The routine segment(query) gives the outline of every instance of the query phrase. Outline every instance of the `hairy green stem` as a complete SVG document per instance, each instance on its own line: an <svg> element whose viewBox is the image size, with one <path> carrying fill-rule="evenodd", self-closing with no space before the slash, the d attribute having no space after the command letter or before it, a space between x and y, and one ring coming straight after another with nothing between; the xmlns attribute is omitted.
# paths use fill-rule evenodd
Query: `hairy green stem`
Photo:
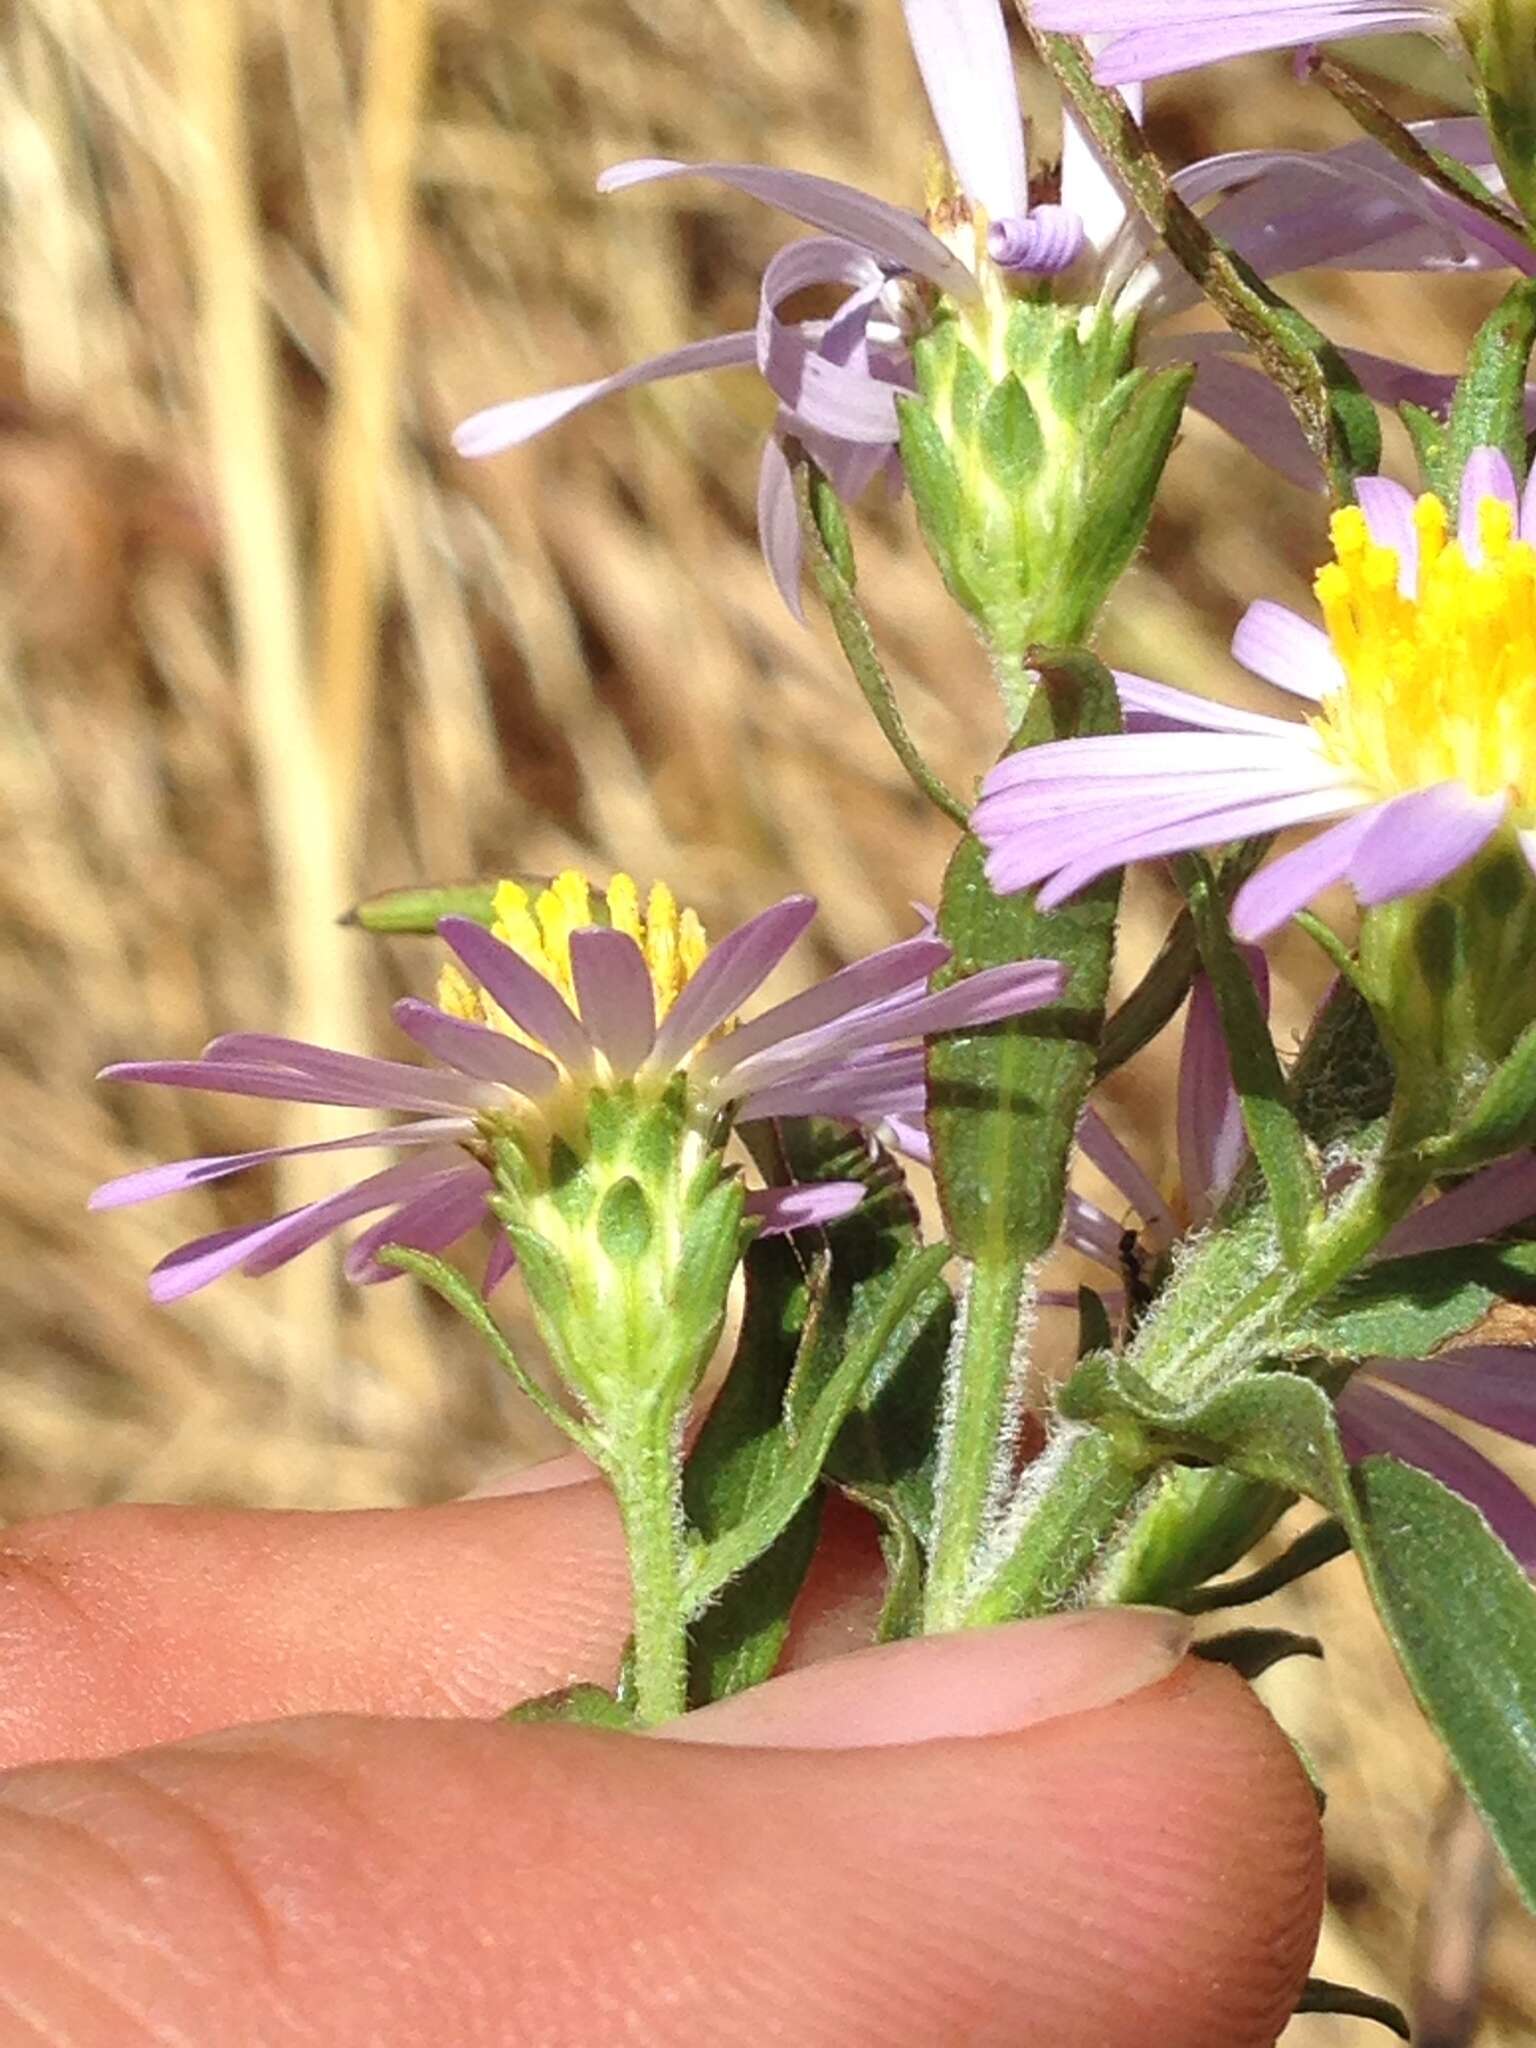
<svg viewBox="0 0 1536 2048"><path fill-rule="evenodd" d="M603 1463L616 1497L625 1534L633 1601L633 1704L638 1721L654 1726L681 1716L687 1704L687 1644L680 1456L670 1421L661 1428L649 1417L619 1440L609 1439Z"/></svg>
<svg viewBox="0 0 1536 2048"><path fill-rule="evenodd" d="M1022 1383L1024 1342L1034 1301L1030 1266L1001 1257L969 1266L947 1369L944 1428L938 1453L933 1545L924 1616L925 1631L939 1632L962 1625L979 1552L1010 1479Z"/></svg>

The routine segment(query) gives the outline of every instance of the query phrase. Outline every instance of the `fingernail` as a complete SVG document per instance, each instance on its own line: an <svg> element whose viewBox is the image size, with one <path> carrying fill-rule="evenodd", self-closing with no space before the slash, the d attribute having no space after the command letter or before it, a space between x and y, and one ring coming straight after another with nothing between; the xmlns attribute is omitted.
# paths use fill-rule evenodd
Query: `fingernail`
<svg viewBox="0 0 1536 2048"><path fill-rule="evenodd" d="M571 1451L482 1481L460 1498L467 1500L505 1497L547 1491L587 1482L599 1476L597 1467L580 1451Z"/></svg>
<svg viewBox="0 0 1536 2048"><path fill-rule="evenodd" d="M1184 1658L1193 1634L1189 1618L1161 1609L1115 1607L876 1647L785 1674L737 1697L697 1711L655 1732L661 1739L747 1746L827 1748L870 1748L930 1740L991 1736L1108 1705L1167 1677Z"/></svg>

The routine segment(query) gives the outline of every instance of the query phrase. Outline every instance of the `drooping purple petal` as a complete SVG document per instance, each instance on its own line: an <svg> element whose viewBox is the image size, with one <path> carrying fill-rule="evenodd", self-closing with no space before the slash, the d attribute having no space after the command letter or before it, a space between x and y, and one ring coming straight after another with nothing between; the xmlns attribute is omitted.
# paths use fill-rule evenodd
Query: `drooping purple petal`
<svg viewBox="0 0 1536 2048"><path fill-rule="evenodd" d="M858 1180L777 1187L747 1192L744 1203L744 1214L760 1221L762 1235L779 1234L835 1222L858 1207L868 1190Z"/></svg>
<svg viewBox="0 0 1536 2048"><path fill-rule="evenodd" d="M1314 493L1323 488L1320 466L1287 401L1272 380L1250 365L1221 352L1196 354L1187 344L1197 337L1184 337L1185 347L1179 351L1197 360L1197 374L1188 399L1190 408L1205 415L1271 469L1301 489Z"/></svg>
<svg viewBox="0 0 1536 2048"><path fill-rule="evenodd" d="M1398 557L1398 589L1405 597L1415 597L1418 585L1419 547L1414 517L1415 498L1405 487L1390 478L1375 476L1356 479L1355 494L1373 540L1379 545L1392 549Z"/></svg>
<svg viewBox="0 0 1536 2048"><path fill-rule="evenodd" d="M778 308L786 300L813 284L846 283L856 287L855 301L843 309L855 326L845 324L841 338L847 345L860 317L866 323L886 280L868 253L851 242L828 237L814 237L788 245L769 261L762 279L757 336L759 369L783 405L798 420L839 439L882 446L896 442L899 430L893 386L872 375L864 349L845 346L840 361L822 348L824 338L779 317Z"/></svg>
<svg viewBox="0 0 1536 2048"><path fill-rule="evenodd" d="M1464 466L1460 486L1458 531L1463 550L1470 562L1481 563L1483 554L1479 515L1482 502L1489 497L1505 505L1517 520L1519 512L1519 491L1508 460L1501 450L1490 446L1473 449Z"/></svg>
<svg viewBox="0 0 1536 2048"><path fill-rule="evenodd" d="M648 1067L653 1072L670 1071L697 1043L724 1025L777 967L815 916L816 899L799 894L785 899L735 929L714 946L661 1023Z"/></svg>
<svg viewBox="0 0 1536 2048"><path fill-rule="evenodd" d="M1474 798L1460 782L1451 781L1408 793L1381 806L1351 859L1347 876L1361 904L1375 905L1430 888L1470 860L1500 826L1508 804L1502 792L1486 798Z"/></svg>
<svg viewBox="0 0 1536 2048"><path fill-rule="evenodd" d="M450 1160L431 1154L389 1168L335 1194L260 1224L222 1230L179 1247L155 1267L148 1282L151 1298L162 1305L182 1298L237 1269L253 1274L270 1272L356 1216L409 1199L449 1176L461 1173L472 1163L456 1150Z"/></svg>
<svg viewBox="0 0 1536 2048"><path fill-rule="evenodd" d="M902 0L907 29L937 127L962 190L995 220L1029 213L1029 196L1023 124L1007 32L999 0Z"/></svg>
<svg viewBox="0 0 1536 2048"><path fill-rule="evenodd" d="M1083 223L1076 213L1062 206L1043 204L1027 214L992 219L988 231L988 254L998 267L1013 274L1058 275L1076 262L1087 242Z"/></svg>
<svg viewBox="0 0 1536 2048"><path fill-rule="evenodd" d="M976 281L966 266L912 213L845 184L811 174L756 165L718 162L684 163L673 160L643 159L615 165L598 178L597 189L606 194L651 182L698 176L740 190L825 232L855 242L888 265L924 276L955 296L968 299L976 295Z"/></svg>
<svg viewBox="0 0 1536 2048"><path fill-rule="evenodd" d="M492 1176L475 1162L466 1161L464 1173L438 1182L362 1233L349 1248L342 1266L347 1279L357 1285L373 1285L404 1277L401 1268L379 1264L377 1254L388 1244L435 1254L446 1250L485 1219Z"/></svg>
<svg viewBox="0 0 1536 2048"><path fill-rule="evenodd" d="M1383 1451L1432 1474L1482 1512L1492 1528L1528 1572L1536 1568L1536 1505L1506 1474L1452 1432L1397 1399L1357 1373L1341 1396L1338 1409L1341 1434L1351 1459Z"/></svg>
<svg viewBox="0 0 1536 2048"><path fill-rule="evenodd" d="M1471 1346L1446 1352L1431 1360L1377 1360L1370 1368L1373 1377L1402 1386L1476 1423L1523 1443L1536 1444L1536 1351L1525 1347Z"/></svg>
<svg viewBox="0 0 1536 2048"><path fill-rule="evenodd" d="M1249 605L1234 634L1231 649L1234 658L1252 673L1290 693L1315 702L1345 686L1346 676L1325 631L1276 602L1260 599Z"/></svg>
<svg viewBox="0 0 1536 2048"><path fill-rule="evenodd" d="M792 472L777 430L765 440L760 467L757 500L757 522L760 548L774 584L791 615L803 626L806 622L802 588L803 548Z"/></svg>
<svg viewBox="0 0 1536 2048"><path fill-rule="evenodd" d="M1198 974L1192 985L1178 1076L1177 1139L1181 1180L1192 1223L1198 1227L1209 1219L1231 1187L1247 1153L1247 1137L1214 992L1206 975ZM1266 1016L1269 1004L1269 979L1266 959L1256 948L1244 947L1242 956L1255 982Z"/></svg>
<svg viewBox="0 0 1536 2048"><path fill-rule="evenodd" d="M496 1083L536 1100L552 1092L558 1085L559 1075L552 1063L499 1030L451 1015L420 999L408 997L396 1001L391 1014L403 1033L436 1058L476 1078Z"/></svg>
<svg viewBox="0 0 1536 2048"><path fill-rule="evenodd" d="M1170 1240L1175 1233L1174 1220L1158 1188L1127 1148L1116 1138L1096 1110L1086 1109L1078 1126L1077 1141L1084 1154L1133 1206L1145 1224Z"/></svg>
<svg viewBox="0 0 1536 2048"><path fill-rule="evenodd" d="M1095 76L1101 84L1116 85L1129 80L1147 81L1238 56L1340 38L1413 31L1434 32L1444 21L1439 10L1411 6L1347 7L1325 0L1317 4L1235 14L1227 7L1226 18L1181 20L1116 35L1095 64ZM1052 26L1061 26L1067 14L1077 21L1098 11L1092 0L1049 0L1048 7L1036 8L1036 20L1048 12Z"/></svg>
<svg viewBox="0 0 1536 2048"><path fill-rule="evenodd" d="M919 936L881 950L842 969L807 990L776 1005L723 1038L695 1066L699 1078L726 1073L747 1058L910 989L922 988L931 974L950 959L950 948L942 940Z"/></svg>
<svg viewBox="0 0 1536 2048"><path fill-rule="evenodd" d="M655 999L649 972L636 941L623 933L596 927L573 932L570 943L573 980L583 1023L595 1044L621 1078L631 1076L650 1054L655 1038Z"/></svg>
<svg viewBox="0 0 1536 2048"><path fill-rule="evenodd" d="M756 338L753 332L732 332L666 351L607 377L501 403L470 416L453 431L453 447L461 457L485 458L529 441L578 410L609 395L657 381L733 367L752 367L756 361Z"/></svg>
<svg viewBox="0 0 1536 2048"><path fill-rule="evenodd" d="M468 919L451 916L439 920L437 931L480 985L529 1037L547 1048L574 1074L589 1073L592 1063L592 1039L554 986L533 967L484 927Z"/></svg>
<svg viewBox="0 0 1536 2048"><path fill-rule="evenodd" d="M1373 807L1347 818L1260 869L1239 891L1232 907L1233 932L1244 941L1259 941L1278 929L1318 894L1346 877L1357 848L1369 831L1378 811Z"/></svg>
<svg viewBox="0 0 1536 2048"><path fill-rule="evenodd" d="M282 1159L358 1149L450 1144L474 1131L469 1118L440 1118L315 1142L271 1147L230 1155L213 1155L160 1164L115 1178L93 1190L87 1205L91 1211L103 1211L141 1204L210 1184L243 1171Z"/></svg>
<svg viewBox="0 0 1536 2048"><path fill-rule="evenodd" d="M1377 1259L1388 1260L1477 1243L1536 1218L1536 1154L1526 1150L1473 1173L1457 1187L1428 1202L1395 1227L1377 1251Z"/></svg>

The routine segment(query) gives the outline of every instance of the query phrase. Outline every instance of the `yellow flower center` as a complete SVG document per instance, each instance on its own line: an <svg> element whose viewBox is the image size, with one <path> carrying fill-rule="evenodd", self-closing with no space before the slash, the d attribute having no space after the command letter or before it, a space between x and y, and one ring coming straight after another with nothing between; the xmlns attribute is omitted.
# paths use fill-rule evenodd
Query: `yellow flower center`
<svg viewBox="0 0 1536 2048"><path fill-rule="evenodd" d="M1397 796L1455 779L1480 798L1508 792L1521 811L1536 805L1536 548L1515 537L1511 509L1498 499L1484 498L1477 514L1483 560L1475 565L1448 532L1448 510L1439 498L1425 494L1413 512L1419 547L1417 595L1399 592L1397 552L1372 540L1363 513L1354 506L1334 514L1331 530L1337 560L1321 568L1314 585L1331 642L1348 679L1311 722L1330 756L1380 797Z"/></svg>
<svg viewBox="0 0 1536 2048"><path fill-rule="evenodd" d="M576 1001L571 959L571 935L581 928L604 923L635 941L648 968L658 1020L665 1015L705 958L709 947L702 923L691 908L680 910L673 892L662 882L653 883L643 908L635 881L626 874L615 875L604 893L600 910L594 905L592 885L577 871L567 869L536 893L513 881L501 881L494 895L492 933L539 972L574 1005ZM438 1005L451 1015L490 1025L526 1042L526 1036L504 1011L451 962L440 971Z"/></svg>

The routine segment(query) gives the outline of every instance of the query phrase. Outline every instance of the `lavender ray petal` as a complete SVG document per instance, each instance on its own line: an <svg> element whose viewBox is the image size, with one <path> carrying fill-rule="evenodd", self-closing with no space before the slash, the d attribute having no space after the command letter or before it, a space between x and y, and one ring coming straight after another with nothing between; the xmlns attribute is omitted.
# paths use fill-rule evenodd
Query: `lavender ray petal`
<svg viewBox="0 0 1536 2048"><path fill-rule="evenodd" d="M1120 1246L1124 1233L1123 1227L1094 1203L1069 1189L1065 1201L1060 1238L1063 1244L1115 1273L1120 1271Z"/></svg>
<svg viewBox="0 0 1536 2048"><path fill-rule="evenodd" d="M553 1092L560 1082L557 1070L549 1061L499 1030L451 1015L420 999L408 997L396 1001L391 1014L401 1031L433 1056L463 1072L537 1100Z"/></svg>
<svg viewBox="0 0 1536 2048"><path fill-rule="evenodd" d="M1447 782L1399 797L1380 807L1370 831L1363 838L1349 866L1348 877L1361 904L1373 905L1430 888L1470 860L1498 828L1508 805L1504 793L1476 799L1458 782Z"/></svg>
<svg viewBox="0 0 1536 2048"><path fill-rule="evenodd" d="M1231 649L1234 658L1252 673L1283 690L1315 702L1342 688L1347 679L1325 631L1281 605L1269 600L1259 600L1249 605L1234 634Z"/></svg>
<svg viewBox="0 0 1536 2048"><path fill-rule="evenodd" d="M490 1176L484 1169L472 1165L463 1176L428 1189L364 1231L349 1248L342 1266L347 1279L357 1285L374 1285L403 1277L401 1269L379 1263L377 1255L387 1244L434 1254L446 1250L486 1219Z"/></svg>
<svg viewBox="0 0 1536 2048"><path fill-rule="evenodd" d="M853 240L887 265L917 273L959 297L974 298L977 284L968 268L913 214L848 185L811 174L756 165L712 161L688 165L674 160L642 159L619 164L604 172L597 181L599 192L610 193L644 183L699 176L742 191L825 232Z"/></svg>
<svg viewBox="0 0 1536 2048"><path fill-rule="evenodd" d="M994 219L1027 214L1029 201L1024 132L1007 31L998 0L903 0L907 31L939 133L962 190Z"/></svg>
<svg viewBox="0 0 1536 2048"><path fill-rule="evenodd" d="M860 1181L844 1181L778 1187L751 1191L745 1196L744 1214L760 1220L761 1234L772 1235L832 1223L854 1211L868 1191Z"/></svg>
<svg viewBox="0 0 1536 2048"><path fill-rule="evenodd" d="M1114 674L1127 731L1174 731L1192 728L1201 730L1274 734L1281 722L1262 714L1246 711L1117 669ZM1283 728L1293 736L1295 727Z"/></svg>
<svg viewBox="0 0 1536 2048"><path fill-rule="evenodd" d="M1079 778L1096 783L1178 776L1188 782L1198 777L1218 778L1264 765L1277 745L1284 761L1313 750L1323 759L1307 728L1290 721L1267 719L1256 729L1252 725L1203 731L1193 734L1166 731L1100 735L1056 741L1008 755L989 772L983 783L983 799L1025 787L1048 786ZM1172 694L1198 708L1202 702L1179 692Z"/></svg>
<svg viewBox="0 0 1536 2048"><path fill-rule="evenodd" d="M1324 486L1320 467L1285 398L1270 379L1246 363L1215 353L1200 357L1188 403L1249 450L1268 467L1302 490L1315 493Z"/></svg>
<svg viewBox="0 0 1536 2048"><path fill-rule="evenodd" d="M490 456L533 439L578 410L609 395L657 381L721 369L753 366L756 361L756 337L752 331L740 331L709 338L659 354L606 377L498 404L468 417L453 431L452 444L459 456L472 459Z"/></svg>
<svg viewBox="0 0 1536 2048"><path fill-rule="evenodd" d="M1387 1260L1473 1244L1492 1237L1536 1217L1536 1153L1526 1151L1475 1172L1455 1188L1426 1203L1397 1226L1378 1248L1377 1259Z"/></svg>
<svg viewBox="0 0 1536 2048"><path fill-rule="evenodd" d="M818 1115L841 1117L867 1125L882 1119L924 1115L926 1104L926 1070L922 1048L882 1049L876 1056L834 1061L824 1069L796 1075L793 1079L746 1095L738 1104L735 1121L742 1123L774 1117Z"/></svg>
<svg viewBox="0 0 1536 2048"><path fill-rule="evenodd" d="M777 429L764 443L757 496L757 522L760 547L773 582L790 613L800 625L807 624L801 584L803 569L803 546L791 470Z"/></svg>
<svg viewBox="0 0 1536 2048"><path fill-rule="evenodd" d="M516 1266L516 1253L510 1240L500 1226L493 1226L493 1233L481 1284L481 1295L487 1301Z"/></svg>
<svg viewBox="0 0 1536 2048"><path fill-rule="evenodd" d="M590 1072L593 1049L589 1035L558 991L539 972L480 925L462 917L447 917L438 921L438 933L491 997L531 1039L546 1047L572 1074Z"/></svg>
<svg viewBox="0 0 1536 2048"><path fill-rule="evenodd" d="M333 1082L260 1064L203 1060L123 1062L104 1069L98 1078L198 1090L218 1094L333 1106L392 1109L435 1115L460 1115L490 1106L496 1099L494 1092L451 1075L438 1076L421 1069L408 1069L421 1085L408 1092L403 1085L386 1083L370 1087L338 1080Z"/></svg>
<svg viewBox="0 0 1536 2048"><path fill-rule="evenodd" d="M1079 218L1088 246L1102 255L1125 227L1131 210L1117 178L1099 153L1095 143L1069 107L1063 109L1061 192L1063 205Z"/></svg>
<svg viewBox="0 0 1536 2048"><path fill-rule="evenodd" d="M1455 1434L1356 1375L1339 1399L1340 1429L1351 1458L1382 1451L1433 1475L1481 1512L1493 1530L1527 1571L1536 1570L1536 1504L1502 1471Z"/></svg>
<svg viewBox="0 0 1536 2048"><path fill-rule="evenodd" d="M1236 1178L1247 1154L1247 1137L1213 989L1206 975L1198 974L1193 982L1178 1075L1177 1144L1185 1201L1197 1226L1208 1220ZM1269 974L1263 954L1247 946L1242 954L1258 989L1266 1016L1269 1008Z"/></svg>
<svg viewBox="0 0 1536 2048"><path fill-rule="evenodd" d="M729 933L710 952L660 1024L647 1070L659 1074L674 1068L695 1045L725 1024L776 968L816 915L815 899L800 895L788 897Z"/></svg>
<svg viewBox="0 0 1536 2048"><path fill-rule="evenodd" d="M1243 802L1134 835L1061 869L1039 892L1038 902L1042 909L1054 908L1109 869L1136 861L1219 844L1333 817L1347 806L1349 798L1334 787L1260 801Z"/></svg>
<svg viewBox="0 0 1536 2048"><path fill-rule="evenodd" d="M1481 563L1483 554L1479 523L1479 508L1486 497L1506 505L1518 522L1520 505L1518 488L1507 457L1496 447L1480 446L1471 452L1463 469L1460 486L1458 530L1463 550L1470 562Z"/></svg>
<svg viewBox="0 0 1536 2048"><path fill-rule="evenodd" d="M622 932L591 927L571 934L572 971L581 1017L593 1041L619 1077L631 1076L648 1057L655 1040L655 997L650 975L637 943Z"/></svg>
<svg viewBox="0 0 1536 2048"><path fill-rule="evenodd" d="M258 1033L226 1033L214 1039L202 1049L201 1060L211 1063L262 1066L321 1083L333 1082L400 1091L399 1107L409 1106L404 1098L425 1089L436 1095L442 1090L456 1104L476 1108L496 1099L493 1090L470 1077L426 1069L409 1063L344 1052L279 1035Z"/></svg>
<svg viewBox="0 0 1536 2048"><path fill-rule="evenodd" d="M1368 833L1378 813L1375 806L1348 817L1302 845L1268 863L1239 890L1232 907L1232 930L1243 941L1257 941L1274 932L1323 890L1345 878L1358 846Z"/></svg>
<svg viewBox="0 0 1536 2048"><path fill-rule="evenodd" d="M862 288L855 296L863 302L849 317L867 320L885 279L867 253L846 241L817 237L792 244L772 257L762 278L757 335L757 366L775 394L796 419L838 439L884 446L895 442L899 433L894 386L872 374L866 350L855 349L840 363L822 352L822 339L799 324L781 320L776 309L786 299L811 285L844 281ZM841 336L846 349L847 328Z"/></svg>
<svg viewBox="0 0 1536 2048"><path fill-rule="evenodd" d="M428 1156L386 1169L342 1191L259 1224L222 1230L191 1241L171 1253L155 1267L149 1278L150 1297L161 1305L178 1300L233 1270L269 1271L355 1216L408 1197L447 1172L463 1170L463 1154L456 1154L452 1169Z"/></svg>
<svg viewBox="0 0 1536 2048"><path fill-rule="evenodd" d="M1078 1126L1077 1142L1084 1155L1131 1204L1145 1223L1174 1233L1174 1220L1155 1183L1094 1109L1085 1109Z"/></svg>
<svg viewBox="0 0 1536 2048"><path fill-rule="evenodd" d="M1228 20L1179 22L1117 35L1095 64L1095 78L1104 86L1134 80L1143 82L1238 56L1334 38L1439 29L1442 18L1438 11L1409 7L1344 10L1333 4L1241 15ZM1058 0L1048 8L1052 18L1077 8Z"/></svg>
<svg viewBox="0 0 1536 2048"><path fill-rule="evenodd" d="M1471 1346L1452 1350L1433 1359L1377 1361L1371 1365L1371 1376L1406 1388L1475 1423L1526 1444L1536 1444L1536 1351L1525 1347Z"/></svg>
<svg viewBox="0 0 1536 2048"><path fill-rule="evenodd" d="M1415 498L1405 487L1391 479L1378 476L1357 478L1354 492L1373 539L1379 545L1392 549L1398 560L1398 590L1411 599L1416 593L1418 584L1419 546L1414 517Z"/></svg>
<svg viewBox="0 0 1536 2048"><path fill-rule="evenodd" d="M96 1212L133 1206L207 1185L246 1170L287 1158L361 1149L406 1147L451 1143L473 1134L473 1120L444 1118L394 1126L316 1142L277 1146L230 1155L213 1155L165 1163L117 1177L96 1188L88 1198L87 1209Z"/></svg>
<svg viewBox="0 0 1536 2048"><path fill-rule="evenodd" d="M950 959L950 948L941 940L919 936L893 945L842 969L798 995L785 1000L729 1034L699 1060L695 1070L701 1079L724 1074L767 1047L779 1045L828 1023L863 1011L867 1006L926 983L928 976Z"/></svg>

